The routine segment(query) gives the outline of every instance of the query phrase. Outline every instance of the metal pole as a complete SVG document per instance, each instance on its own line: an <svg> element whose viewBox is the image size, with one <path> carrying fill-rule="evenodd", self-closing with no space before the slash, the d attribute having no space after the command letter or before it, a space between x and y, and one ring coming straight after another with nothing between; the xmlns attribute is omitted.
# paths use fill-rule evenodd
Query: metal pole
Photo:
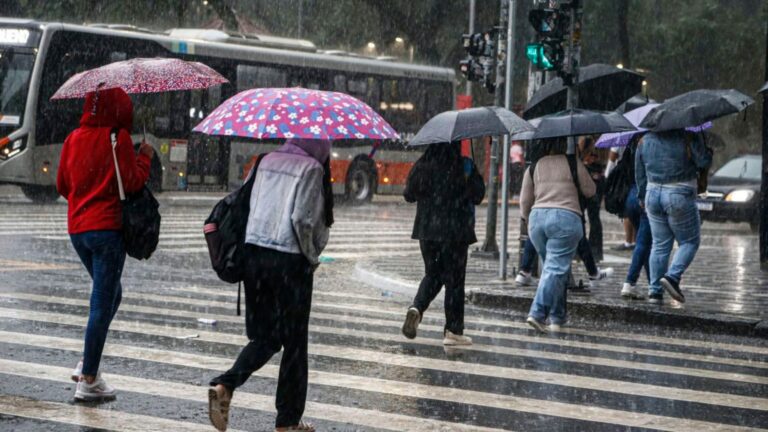
<svg viewBox="0 0 768 432"><path fill-rule="evenodd" d="M763 110L762 114L763 132L762 136L763 140L762 147L762 172L761 193L760 210L761 210L759 231L760 233L760 260L762 269L768 269L768 91L763 93ZM766 39L765 70L764 72L766 81L768 81L768 22L766 22Z"/></svg>
<svg viewBox="0 0 768 432"><path fill-rule="evenodd" d="M575 40L577 28L577 16L579 5L577 0L572 0L571 4L570 23L570 28L567 62L567 71L571 73L573 78L571 83L568 87L567 96L567 102L566 109L575 109L578 105L578 93L579 71ZM569 137L567 154L576 154L576 141L575 137Z"/></svg>
<svg viewBox="0 0 768 432"><path fill-rule="evenodd" d="M509 164L510 142L510 135L504 135L503 140L502 192L501 213L501 243L499 267L499 277L502 281L507 279L507 250L509 230L509 207L508 203L509 193ZM505 77L505 108L512 110L513 90L513 80L514 76L513 69L515 59L514 38L517 0L509 0L508 6L507 47L507 51Z"/></svg>
<svg viewBox="0 0 768 432"><path fill-rule="evenodd" d="M498 201L498 189L499 137L495 135L492 139L489 180L488 183L488 203L486 229L486 236L483 244L478 254L497 258L499 249L496 239L496 224ZM506 42L503 31L499 31L498 34L496 48L496 55L494 59L496 63L496 87L494 95L494 106L500 106L502 102L502 90L505 65L503 61L499 61L506 51L504 46ZM507 29L507 10L508 0L500 0L500 29Z"/></svg>
<svg viewBox="0 0 768 432"><path fill-rule="evenodd" d="M302 36L302 32L303 4L303 0L298 0L298 19L297 28L298 26L297 33L297 39L300 39Z"/></svg>
<svg viewBox="0 0 768 432"><path fill-rule="evenodd" d="M476 0L470 0L469 5L469 18L468 33L473 35L475 27L475 20ZM466 96L472 96L472 82L467 79L466 90Z"/></svg>

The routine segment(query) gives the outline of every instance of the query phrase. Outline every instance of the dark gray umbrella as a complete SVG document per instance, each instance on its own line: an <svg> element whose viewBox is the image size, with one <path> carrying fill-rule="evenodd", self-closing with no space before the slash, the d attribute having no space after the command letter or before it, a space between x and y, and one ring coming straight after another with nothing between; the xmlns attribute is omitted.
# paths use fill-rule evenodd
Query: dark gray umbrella
<svg viewBox="0 0 768 432"><path fill-rule="evenodd" d="M699 89L670 98L651 110L639 126L654 131L661 131L685 128L702 124L730 114L738 113L755 102L752 98L734 89L722 90L715 90Z"/></svg>
<svg viewBox="0 0 768 432"><path fill-rule="evenodd" d="M761 93L768 91L768 83L767 81L764 85L758 92Z"/></svg>
<svg viewBox="0 0 768 432"><path fill-rule="evenodd" d="M615 111L621 114L624 114L646 105L650 103L656 103L656 101L645 96L639 94L632 97L620 105Z"/></svg>
<svg viewBox="0 0 768 432"><path fill-rule="evenodd" d="M501 107L491 106L444 112L437 115L428 121L407 145L414 146L456 141L487 136L496 136L533 130L533 126L510 111Z"/></svg>
<svg viewBox="0 0 768 432"><path fill-rule="evenodd" d="M605 112L573 109L531 120L532 123L539 122L535 132L516 134L512 136L512 140L532 140L549 138L601 134L612 132L624 132L637 130L623 115L615 112Z"/></svg>
<svg viewBox="0 0 768 432"><path fill-rule="evenodd" d="M605 64L593 64L581 68L579 72L579 100L578 107L584 109L610 111L614 110L629 98L641 92L644 76L632 71ZM523 114L523 118L529 119L555 113L566 109L567 88L561 78L556 78L543 85L530 99Z"/></svg>

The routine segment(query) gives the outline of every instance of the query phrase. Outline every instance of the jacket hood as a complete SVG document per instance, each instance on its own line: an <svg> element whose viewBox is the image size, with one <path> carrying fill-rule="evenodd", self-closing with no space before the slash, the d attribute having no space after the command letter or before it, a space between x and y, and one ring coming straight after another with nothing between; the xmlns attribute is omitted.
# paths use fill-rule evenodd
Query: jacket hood
<svg viewBox="0 0 768 432"><path fill-rule="evenodd" d="M318 139L307 139L291 138L286 141L286 146L294 146L299 148L315 159L321 164L322 164L330 157L331 141Z"/></svg>
<svg viewBox="0 0 768 432"><path fill-rule="evenodd" d="M119 88L114 88L87 93L84 105L83 114L80 120L80 126L120 128L130 132L132 130L133 112L133 105L131 99L125 91Z"/></svg>

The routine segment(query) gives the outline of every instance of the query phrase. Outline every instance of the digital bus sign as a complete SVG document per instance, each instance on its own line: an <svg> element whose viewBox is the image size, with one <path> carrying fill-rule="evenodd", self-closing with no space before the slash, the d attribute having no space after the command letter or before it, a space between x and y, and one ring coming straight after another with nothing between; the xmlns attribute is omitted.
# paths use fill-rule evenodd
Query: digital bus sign
<svg viewBox="0 0 768 432"><path fill-rule="evenodd" d="M0 27L0 45L21 46L36 46L39 38L39 32L24 28L16 28Z"/></svg>

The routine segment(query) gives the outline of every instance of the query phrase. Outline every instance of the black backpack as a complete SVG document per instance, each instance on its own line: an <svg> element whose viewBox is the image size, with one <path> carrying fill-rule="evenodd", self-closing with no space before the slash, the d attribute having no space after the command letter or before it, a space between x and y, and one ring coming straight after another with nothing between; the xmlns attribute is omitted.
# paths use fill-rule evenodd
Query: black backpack
<svg viewBox="0 0 768 432"><path fill-rule="evenodd" d="M634 153L631 147L627 147L624 153L614 169L610 173L606 181L604 197L605 207L606 211L612 214L622 216L624 212L626 200L634 183Z"/></svg>
<svg viewBox="0 0 768 432"><path fill-rule="evenodd" d="M127 255L139 260L149 258L156 250L159 240L161 217L159 210L159 203L145 184L140 191L129 195L125 194L115 152L119 130L114 127L110 133L112 149L122 208L122 234Z"/></svg>
<svg viewBox="0 0 768 432"><path fill-rule="evenodd" d="M259 155L244 184L216 204L209 216L205 221L204 233L211 261L211 265L221 280L230 283L241 282L244 278L244 267L243 260L245 244L245 234L250 208L250 199L258 167L265 155ZM238 288L238 295L237 314L240 315L240 291Z"/></svg>

